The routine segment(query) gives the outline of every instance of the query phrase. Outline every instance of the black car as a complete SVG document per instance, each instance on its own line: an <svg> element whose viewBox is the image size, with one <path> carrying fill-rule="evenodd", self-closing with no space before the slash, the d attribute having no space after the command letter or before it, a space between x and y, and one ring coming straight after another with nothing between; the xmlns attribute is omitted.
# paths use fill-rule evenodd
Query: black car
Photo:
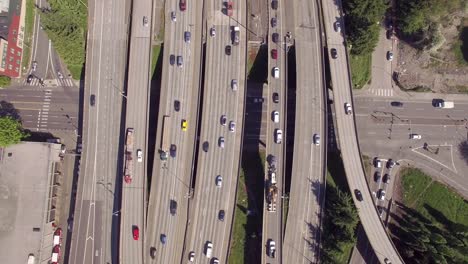
<svg viewBox="0 0 468 264"><path fill-rule="evenodd" d="M277 33L273 33L272 36L272 40L274 43L278 43L279 39L279 34Z"/></svg>
<svg viewBox="0 0 468 264"><path fill-rule="evenodd" d="M175 215L177 210L177 202L174 200L170 200L170 211L171 215Z"/></svg>
<svg viewBox="0 0 468 264"><path fill-rule="evenodd" d="M90 99L90 105L93 106L95 105L95 95L93 94L91 94Z"/></svg>
<svg viewBox="0 0 468 264"><path fill-rule="evenodd" d="M34 77L31 73L29 76L28 74L27 81L28 84L31 83Z"/></svg>
<svg viewBox="0 0 468 264"><path fill-rule="evenodd" d="M170 55L170 65L174 65L175 63L175 55L171 54L173 55Z"/></svg>
<svg viewBox="0 0 468 264"><path fill-rule="evenodd" d="M393 35L393 30L387 30L386 35L387 39L392 39Z"/></svg>
<svg viewBox="0 0 468 264"><path fill-rule="evenodd" d="M150 247L150 255L152 259L154 259L156 255L156 248L154 247Z"/></svg>
<svg viewBox="0 0 468 264"><path fill-rule="evenodd" d="M391 159L390 158L387 162L387 168L393 168L395 166L395 162Z"/></svg>
<svg viewBox="0 0 468 264"><path fill-rule="evenodd" d="M218 214L218 218L220 221L224 221L225 213L225 211L224 210L220 210Z"/></svg>
<svg viewBox="0 0 468 264"><path fill-rule="evenodd" d="M278 8L278 0L272 0L271 5L272 9L277 10Z"/></svg>
<svg viewBox="0 0 468 264"><path fill-rule="evenodd" d="M278 18L274 17L271 19L271 25L273 28L277 26L277 19Z"/></svg>
<svg viewBox="0 0 468 264"><path fill-rule="evenodd" d="M206 141L204 142L202 148L203 146L203 151L206 152L208 152L209 148L209 142Z"/></svg>
<svg viewBox="0 0 468 264"><path fill-rule="evenodd" d="M226 55L231 55L231 45L227 45L225 48L225 51Z"/></svg>
<svg viewBox="0 0 468 264"><path fill-rule="evenodd" d="M174 102L174 108L176 112L179 112L180 110L180 101L176 100Z"/></svg>
<svg viewBox="0 0 468 264"><path fill-rule="evenodd" d="M176 154L177 148L175 144L171 144L170 149L170 156L174 158L176 157Z"/></svg>
<svg viewBox="0 0 468 264"><path fill-rule="evenodd" d="M389 174L385 174L383 179L384 183L389 184L390 183L390 179L391 179Z"/></svg>
<svg viewBox="0 0 468 264"><path fill-rule="evenodd" d="M398 101L393 101L392 103L391 101L391 106L396 107L403 107L403 103Z"/></svg>
<svg viewBox="0 0 468 264"><path fill-rule="evenodd" d="M337 57L337 52L335 48L332 48L331 51L331 55L333 59L336 59Z"/></svg>
<svg viewBox="0 0 468 264"><path fill-rule="evenodd" d="M354 190L356 198L358 201L363 201L363 197L361 192L359 191L361 190L356 189Z"/></svg>
<svg viewBox="0 0 468 264"><path fill-rule="evenodd" d="M379 182L381 178L381 173L378 171L376 171L374 175L374 178L376 182Z"/></svg>
<svg viewBox="0 0 468 264"><path fill-rule="evenodd" d="M272 99L274 103L278 103L279 101L279 94L275 92L274 94L273 92Z"/></svg>

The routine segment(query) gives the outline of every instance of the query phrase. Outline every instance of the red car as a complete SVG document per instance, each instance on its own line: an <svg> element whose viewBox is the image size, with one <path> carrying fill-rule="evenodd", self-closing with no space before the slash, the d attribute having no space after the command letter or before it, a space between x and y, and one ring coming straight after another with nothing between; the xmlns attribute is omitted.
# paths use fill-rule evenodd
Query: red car
<svg viewBox="0 0 468 264"><path fill-rule="evenodd" d="M277 59L277 54L278 56L277 51L276 49L272 49L271 51L271 55L273 59Z"/></svg>
<svg viewBox="0 0 468 264"><path fill-rule="evenodd" d="M53 248L51 260L51 264L55 264L59 263L61 255L61 249L59 245L57 245Z"/></svg>
<svg viewBox="0 0 468 264"><path fill-rule="evenodd" d="M132 229L133 234L133 238L134 240L138 240L139 238L139 230L138 226L134 225Z"/></svg>
<svg viewBox="0 0 468 264"><path fill-rule="evenodd" d="M180 0L179 5L180 11L185 11L186 9L186 0Z"/></svg>
<svg viewBox="0 0 468 264"><path fill-rule="evenodd" d="M230 2L226 2L226 15L228 16L232 16L233 14L233 2L229 1Z"/></svg>
<svg viewBox="0 0 468 264"><path fill-rule="evenodd" d="M57 228L54 233L53 238L53 244L54 246L59 245L61 244L62 238L62 230L61 228Z"/></svg>

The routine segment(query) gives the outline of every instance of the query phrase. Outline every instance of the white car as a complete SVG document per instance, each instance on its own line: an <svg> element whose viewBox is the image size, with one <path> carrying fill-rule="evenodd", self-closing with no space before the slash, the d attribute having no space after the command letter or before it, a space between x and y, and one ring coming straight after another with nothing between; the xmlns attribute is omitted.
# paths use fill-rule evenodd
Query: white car
<svg viewBox="0 0 468 264"><path fill-rule="evenodd" d="M353 114L352 113L352 109L350 104L346 102L345 105L345 111L347 115Z"/></svg>
<svg viewBox="0 0 468 264"><path fill-rule="evenodd" d="M377 168L381 168L382 166L381 160L376 157L374 159L374 166Z"/></svg>
<svg viewBox="0 0 468 264"><path fill-rule="evenodd" d="M231 83L231 87L233 91L237 91L238 89L238 83L237 79L232 79Z"/></svg>
<svg viewBox="0 0 468 264"><path fill-rule="evenodd" d="M339 21L336 21L334 27L336 32L339 32L337 33L341 32L341 26Z"/></svg>
<svg viewBox="0 0 468 264"><path fill-rule="evenodd" d="M178 21L177 20L175 11L172 11L171 14L171 20L174 22Z"/></svg>
<svg viewBox="0 0 468 264"><path fill-rule="evenodd" d="M388 51L387 54L387 59L388 61L392 61L393 59L393 53L390 51Z"/></svg>
<svg viewBox="0 0 468 264"><path fill-rule="evenodd" d="M230 121L229 126L229 131L231 132L235 132L235 128L236 124L234 121Z"/></svg>
<svg viewBox="0 0 468 264"><path fill-rule="evenodd" d="M280 74L279 69L278 67L274 67L273 70L273 76L276 80L277 79L281 76L279 76Z"/></svg>
<svg viewBox="0 0 468 264"><path fill-rule="evenodd" d="M220 137L218 141L218 144L220 148L224 148L225 144L225 140L224 137Z"/></svg>
<svg viewBox="0 0 468 264"><path fill-rule="evenodd" d="M275 132L275 143L280 144L282 143L283 134L281 129L276 129Z"/></svg>
<svg viewBox="0 0 468 264"><path fill-rule="evenodd" d="M191 251L189 254L189 260L192 264L194 262L195 258L195 252Z"/></svg>
<svg viewBox="0 0 468 264"><path fill-rule="evenodd" d="M143 156L142 151L143 150L139 149L137 151L137 160L138 162L142 162L143 160Z"/></svg>
<svg viewBox="0 0 468 264"><path fill-rule="evenodd" d="M320 146L320 135L316 134L314 134L313 139L314 144L318 146L319 144Z"/></svg>
<svg viewBox="0 0 468 264"><path fill-rule="evenodd" d="M420 139L423 137L419 134L410 134L410 139Z"/></svg>
<svg viewBox="0 0 468 264"><path fill-rule="evenodd" d="M275 241L271 240L269 243L269 255L271 258L275 258L276 249L276 245Z"/></svg>
<svg viewBox="0 0 468 264"><path fill-rule="evenodd" d="M215 37L216 35L216 31L214 25L210 30L210 35L211 37Z"/></svg>
<svg viewBox="0 0 468 264"><path fill-rule="evenodd" d="M215 179L216 186L218 187L222 187L222 176L220 175L218 175Z"/></svg>
<svg viewBox="0 0 468 264"><path fill-rule="evenodd" d="M279 117L280 119L279 112L277 111L273 111L272 114L272 119L274 123L279 123Z"/></svg>
<svg viewBox="0 0 468 264"><path fill-rule="evenodd" d="M143 26L148 27L148 18L149 17L145 16L143 18Z"/></svg>

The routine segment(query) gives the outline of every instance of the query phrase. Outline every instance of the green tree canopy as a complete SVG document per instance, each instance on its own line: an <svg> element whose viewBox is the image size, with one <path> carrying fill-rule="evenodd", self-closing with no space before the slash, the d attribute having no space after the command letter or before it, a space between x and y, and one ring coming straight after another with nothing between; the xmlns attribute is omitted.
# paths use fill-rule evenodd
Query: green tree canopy
<svg viewBox="0 0 468 264"><path fill-rule="evenodd" d="M8 116L4 117L0 117L0 147L5 147L19 143L22 139L28 136L28 134L23 131L21 124L19 121L12 118Z"/></svg>
<svg viewBox="0 0 468 264"><path fill-rule="evenodd" d="M7 76L0 76L0 87L5 87L10 86L11 82L11 78Z"/></svg>

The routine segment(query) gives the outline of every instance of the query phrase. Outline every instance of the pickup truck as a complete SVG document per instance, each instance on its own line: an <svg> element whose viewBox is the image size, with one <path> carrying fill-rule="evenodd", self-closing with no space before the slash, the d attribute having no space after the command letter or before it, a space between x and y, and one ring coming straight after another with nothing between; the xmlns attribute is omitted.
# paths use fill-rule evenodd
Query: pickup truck
<svg viewBox="0 0 468 264"><path fill-rule="evenodd" d="M442 108L449 109L454 108L454 102L449 101L445 101L441 99L434 99L433 102L434 107L438 108Z"/></svg>

